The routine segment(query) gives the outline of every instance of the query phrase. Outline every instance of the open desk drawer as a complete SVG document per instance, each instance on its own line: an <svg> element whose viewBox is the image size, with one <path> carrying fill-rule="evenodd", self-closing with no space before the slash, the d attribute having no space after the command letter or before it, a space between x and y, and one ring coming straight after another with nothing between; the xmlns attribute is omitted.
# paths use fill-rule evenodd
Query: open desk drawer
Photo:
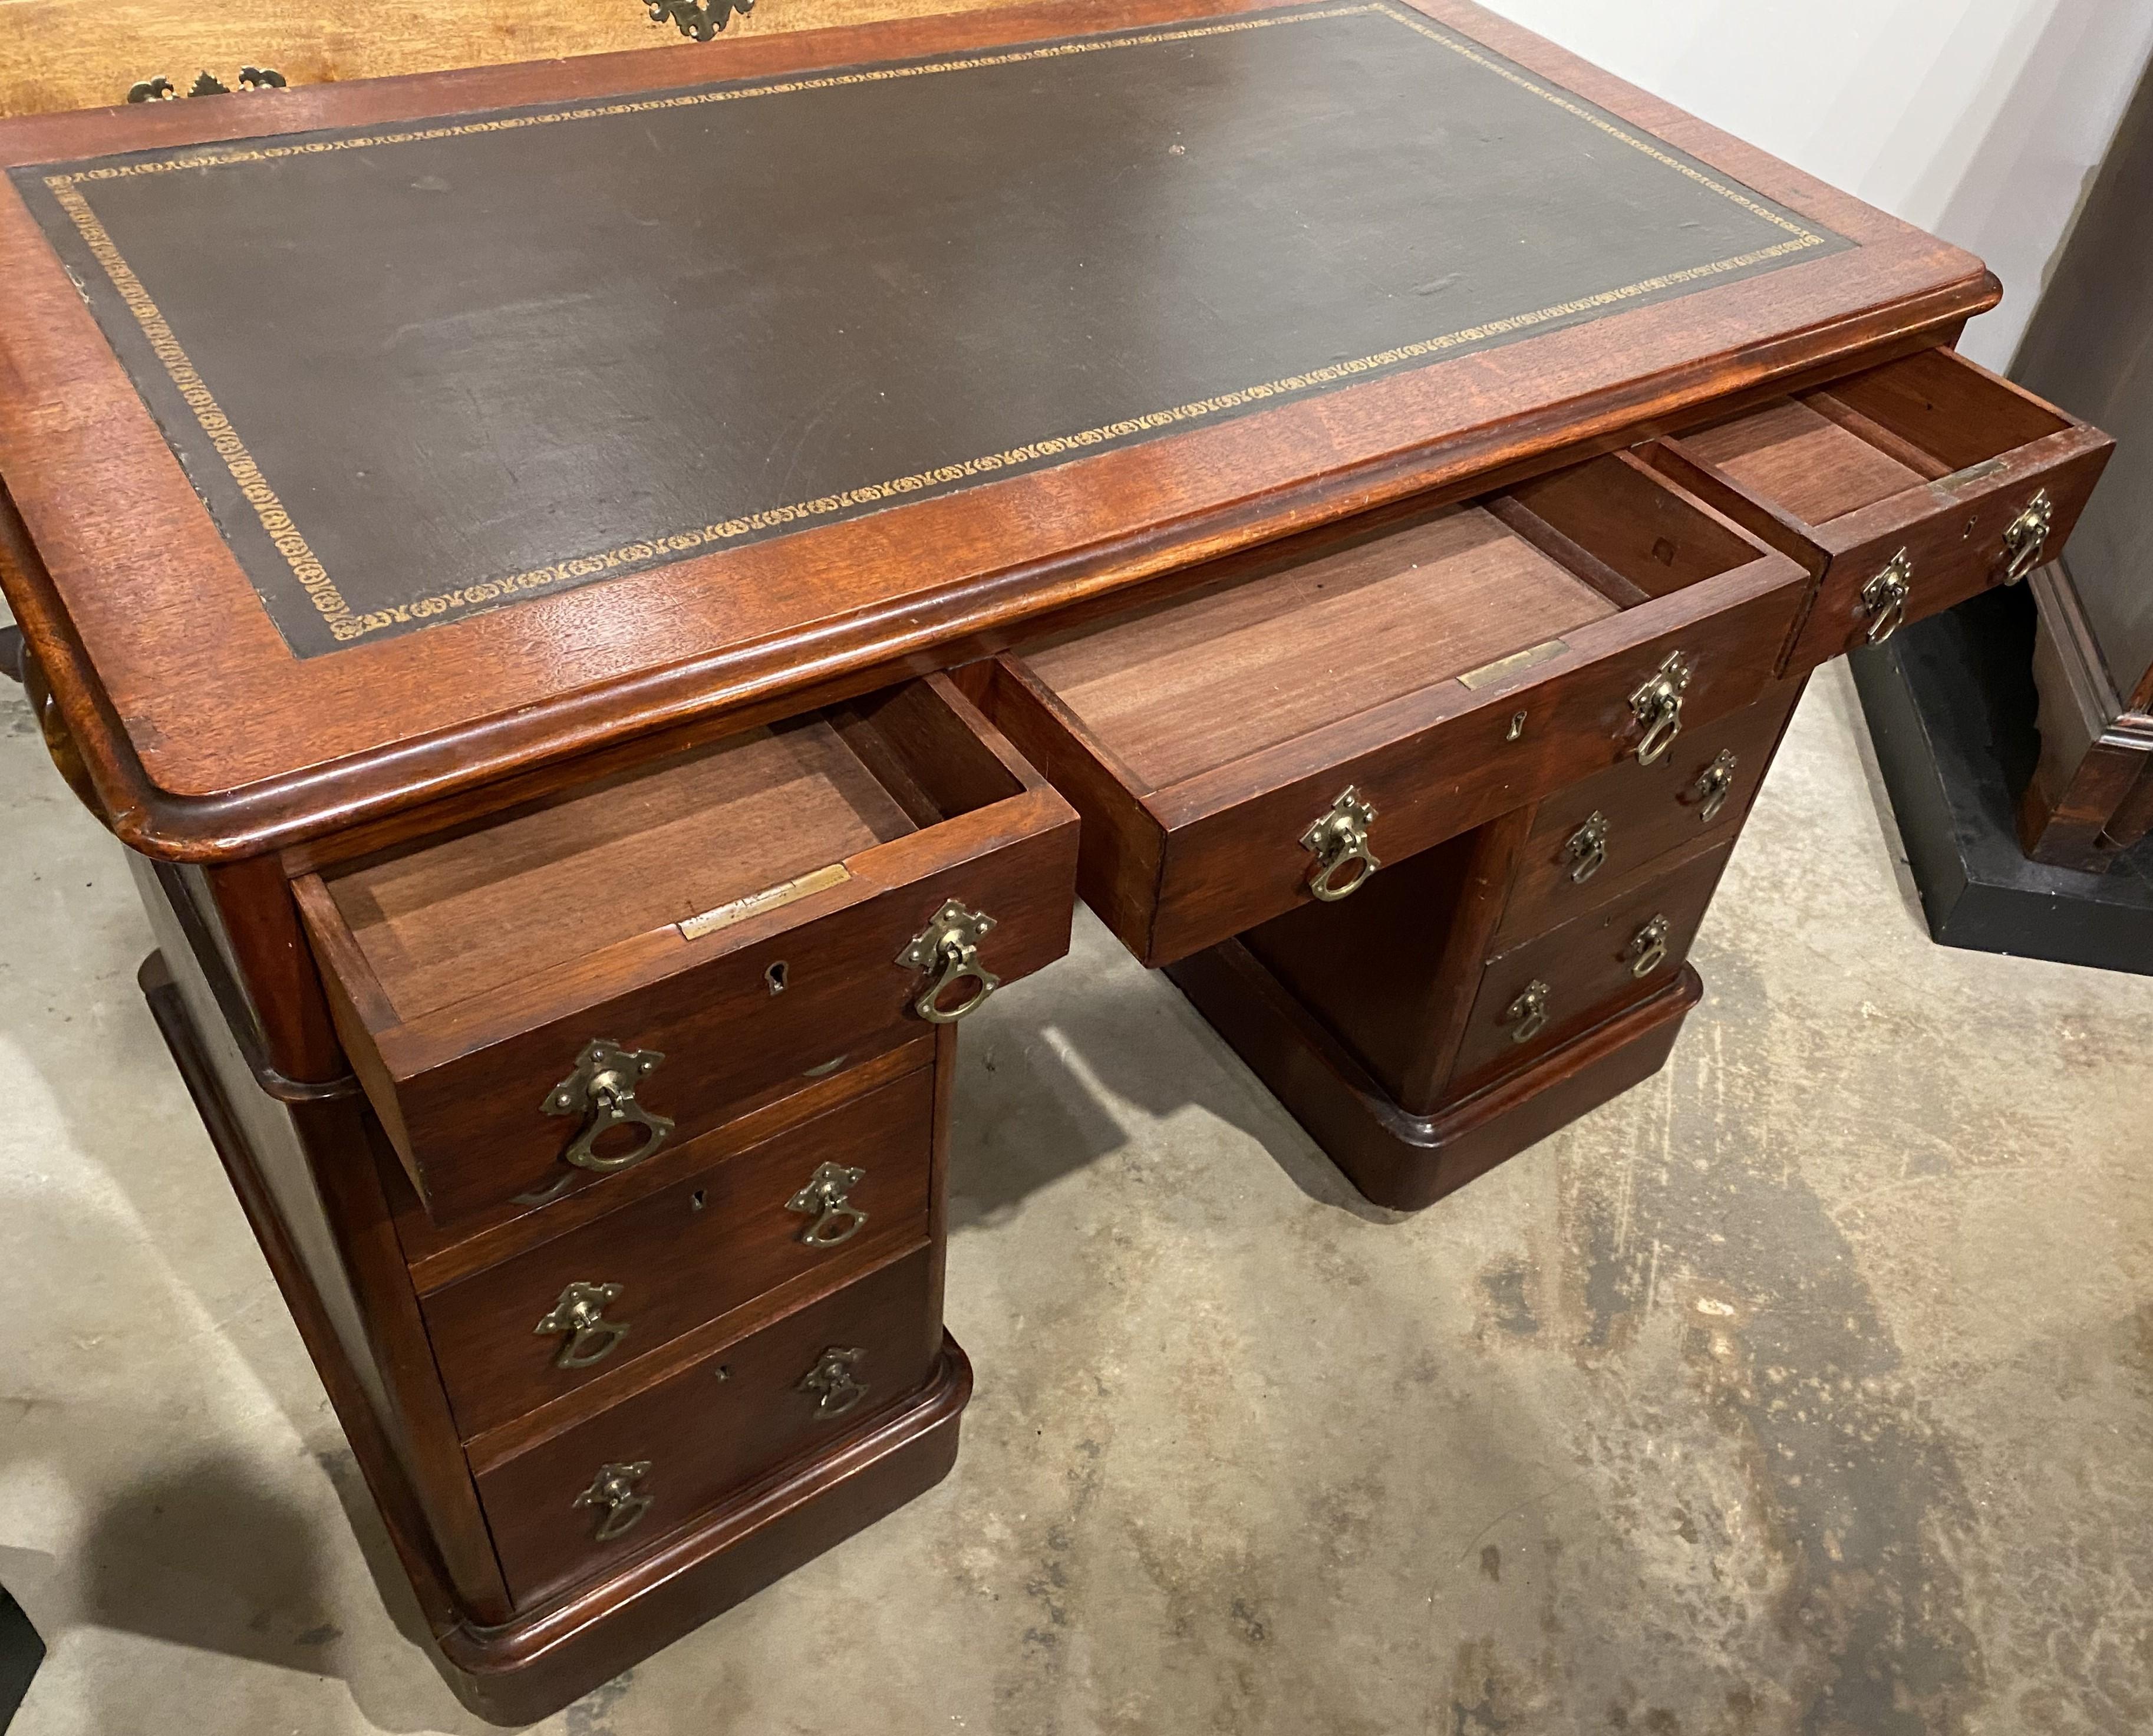
<svg viewBox="0 0 2153 1736"><path fill-rule="evenodd" d="M936 677L670 755L482 822L293 883L345 1048L430 1215L442 1224L504 1202L540 1204L714 1126L760 1093L867 1058L1061 955L1069 942L1076 816L943 677Z"/></svg>
<svg viewBox="0 0 2153 1736"><path fill-rule="evenodd" d="M1782 667L1798 674L1998 583L2017 579L2060 552L2113 449L2110 438L1947 350L1932 349L1644 449L1648 461L1821 576L1817 597Z"/></svg>
<svg viewBox="0 0 2153 1736"><path fill-rule="evenodd" d="M1318 897L1348 895L1370 861L1396 861L1631 756L1657 760L1682 729L1750 704L1771 677L1809 583L1809 574L1625 453L1546 476L1474 504L1398 512L1313 533L1220 564L1214 583L1004 655L993 667L987 709L1083 816L1079 891L1146 965L1166 965Z"/></svg>

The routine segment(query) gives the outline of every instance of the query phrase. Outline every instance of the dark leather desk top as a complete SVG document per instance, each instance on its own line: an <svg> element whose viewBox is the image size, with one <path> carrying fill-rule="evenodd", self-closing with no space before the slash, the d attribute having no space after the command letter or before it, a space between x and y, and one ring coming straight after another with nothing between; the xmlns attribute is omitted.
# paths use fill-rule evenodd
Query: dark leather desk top
<svg viewBox="0 0 2153 1736"><path fill-rule="evenodd" d="M1582 436L1640 406L1662 410L1974 309L1989 293L1979 267L1467 8L1309 5L1193 22L1142 8L1006 13L316 90L0 127L15 196L0 212L0 278L31 317L0 337L0 467L27 530L18 606L93 757L144 815L133 842L193 854L307 832L474 776L909 654L1074 595Z"/></svg>

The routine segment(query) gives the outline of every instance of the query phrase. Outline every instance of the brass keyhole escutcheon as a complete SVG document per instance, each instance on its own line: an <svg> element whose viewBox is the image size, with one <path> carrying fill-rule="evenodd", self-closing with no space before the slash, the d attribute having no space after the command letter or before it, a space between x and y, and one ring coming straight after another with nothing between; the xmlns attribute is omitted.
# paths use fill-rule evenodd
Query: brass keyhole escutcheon
<svg viewBox="0 0 2153 1736"><path fill-rule="evenodd" d="M610 1541L627 1533L645 1516L653 1504L653 1497L638 1492L636 1486L652 1468L649 1460L630 1463L610 1463L603 1466L589 1487L574 1499L573 1509L598 1509L603 1515L594 1534L595 1541Z"/></svg>
<svg viewBox="0 0 2153 1736"><path fill-rule="evenodd" d="M1570 878L1575 883L1581 884L1591 878L1606 863L1610 834L1610 825L1603 814L1595 810L1569 837L1563 846L1562 860L1570 864Z"/></svg>
<svg viewBox="0 0 2153 1736"><path fill-rule="evenodd" d="M1630 701L1634 716L1643 732L1634 750L1640 765L1651 766L1664 756L1680 733L1682 700L1693 671L1691 664L1680 650L1669 653L1657 672L1636 690Z"/></svg>
<svg viewBox="0 0 2153 1736"><path fill-rule="evenodd" d="M839 1418L854 1408L869 1389L868 1383L858 1379L856 1371L866 1355L863 1347L829 1347L799 1384L798 1390L817 1397L816 1415L824 1419Z"/></svg>
<svg viewBox="0 0 2153 1736"><path fill-rule="evenodd" d="M1863 609L1870 619L1865 639L1870 645L1880 645L1888 640L1903 623L1913 577L1913 567L1907 549L1901 547L1881 569L1865 583L1859 595Z"/></svg>
<svg viewBox="0 0 2153 1736"><path fill-rule="evenodd" d="M1534 980L1507 1008L1500 1022L1511 1027L1511 1040L1517 1044L1527 1043L1543 1031L1550 1021L1550 986L1543 980Z"/></svg>
<svg viewBox="0 0 2153 1736"><path fill-rule="evenodd" d="M1312 822L1299 838L1300 846L1317 858L1309 883L1310 892L1320 901L1336 902L1357 891L1382 865L1370 847L1370 830L1377 811L1350 785L1334 801L1330 809ZM1335 877L1350 868L1352 877L1341 882Z"/></svg>
<svg viewBox="0 0 2153 1736"><path fill-rule="evenodd" d="M821 1249L837 1246L851 1239L868 1222L868 1214L849 1202L847 1193L865 1180L865 1170L825 1162L817 1168L806 1184L786 1202L786 1210L807 1215L814 1219L802 1230L798 1240L811 1247Z"/></svg>
<svg viewBox="0 0 2153 1736"><path fill-rule="evenodd" d="M2054 527L2056 507L2046 489L2040 490L2007 529L2003 538L2006 561L2004 577L2006 583L2017 583L2039 564Z"/></svg>
<svg viewBox="0 0 2153 1736"><path fill-rule="evenodd" d="M1630 965L1633 978L1642 979L1658 969L1667 960L1671 929L1667 917L1660 914L1641 926L1631 938L1621 957Z"/></svg>
<svg viewBox="0 0 2153 1736"><path fill-rule="evenodd" d="M923 931L914 936L898 957L898 964L914 970L934 973L934 981L912 1001L913 1010L923 1021L939 1024L953 1024L978 1009L1000 985L1000 979L979 963L978 942L998 924L984 913L970 911L954 899L946 901ZM969 981L974 987L958 1005L945 1007L941 999L947 990Z"/></svg>
<svg viewBox="0 0 2153 1736"><path fill-rule="evenodd" d="M585 1367L603 1361L629 1331L629 1325L603 1319L603 1310L618 1298L624 1287L617 1283L597 1284L578 1281L566 1285L553 1307L533 1328L537 1336L567 1335L554 1366L568 1369Z"/></svg>
<svg viewBox="0 0 2153 1736"><path fill-rule="evenodd" d="M630 1050L609 1039L594 1039L579 1053L574 1071L549 1092L541 1107L548 1117L583 1117L583 1125L562 1155L565 1163L598 1173L613 1173L644 1161L663 1146L674 1127L673 1120L649 1111L637 1099L638 1083L661 1063L664 1056L657 1051ZM598 1154L595 1143L606 1132L625 1124L640 1128L643 1135L634 1148L611 1157Z"/></svg>
<svg viewBox="0 0 2153 1736"><path fill-rule="evenodd" d="M1733 787L1738 758L1732 751L1723 749L1700 774L1691 787L1691 793L1698 799L1700 823L1709 823L1723 808Z"/></svg>

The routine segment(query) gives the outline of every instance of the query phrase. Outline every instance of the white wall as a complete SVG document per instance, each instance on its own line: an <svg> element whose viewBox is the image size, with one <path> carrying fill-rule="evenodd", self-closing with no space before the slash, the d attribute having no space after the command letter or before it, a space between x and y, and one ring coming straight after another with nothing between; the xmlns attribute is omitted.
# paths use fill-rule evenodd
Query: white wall
<svg viewBox="0 0 2153 1736"><path fill-rule="evenodd" d="M1989 367L2006 367L2051 263L2153 44L2153 0L1483 0L1483 3L1707 120L1984 258L2005 283L2004 305L1969 327L1962 349Z"/></svg>

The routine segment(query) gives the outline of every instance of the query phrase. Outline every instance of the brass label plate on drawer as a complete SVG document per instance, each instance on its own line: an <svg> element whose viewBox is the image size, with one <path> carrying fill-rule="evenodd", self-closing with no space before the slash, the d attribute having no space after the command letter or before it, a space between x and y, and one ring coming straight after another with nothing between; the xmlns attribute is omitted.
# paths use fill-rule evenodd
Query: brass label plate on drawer
<svg viewBox="0 0 2153 1736"><path fill-rule="evenodd" d="M1474 690L1494 684L1511 675L1561 655L1570 649L1565 640L1556 637L1462 673L1456 678L1461 685Z"/></svg>
<svg viewBox="0 0 2153 1736"><path fill-rule="evenodd" d="M831 887L843 883L852 877L847 866L838 862L736 899L713 909L684 919L676 924L684 939L695 940L740 923L756 914L781 907Z"/></svg>

